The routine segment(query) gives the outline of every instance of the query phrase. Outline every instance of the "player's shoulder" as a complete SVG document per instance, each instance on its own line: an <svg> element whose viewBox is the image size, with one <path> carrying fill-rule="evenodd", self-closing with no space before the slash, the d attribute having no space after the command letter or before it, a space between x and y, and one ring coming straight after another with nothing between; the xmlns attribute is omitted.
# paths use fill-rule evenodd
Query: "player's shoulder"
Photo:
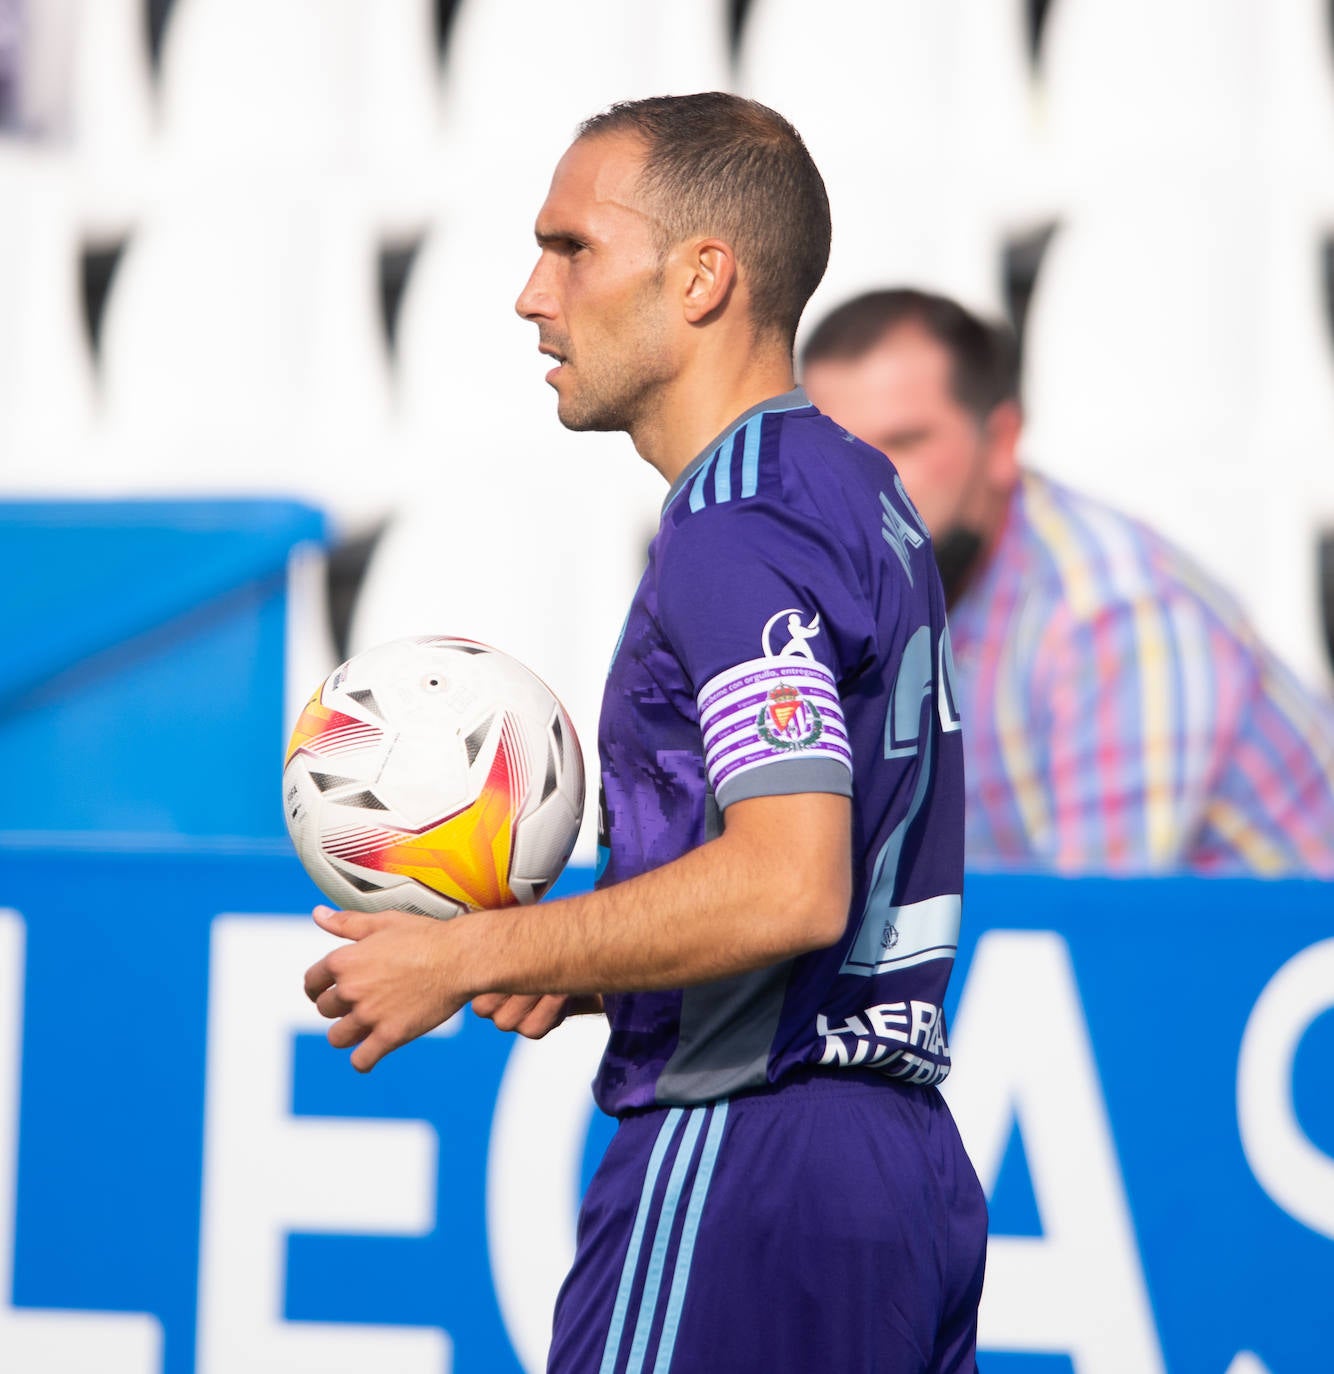
<svg viewBox="0 0 1334 1374"><path fill-rule="evenodd" d="M696 527L730 526L738 518L792 520L821 517L826 497L885 480L886 458L841 428L809 402L799 388L747 414L693 462L674 486L667 503L666 523L676 528L688 523Z"/></svg>
<svg viewBox="0 0 1334 1374"><path fill-rule="evenodd" d="M892 467L886 455L854 435L813 406L793 418L784 435L786 442L780 444L779 473L788 479L789 484L843 491L851 487L882 487L892 480Z"/></svg>

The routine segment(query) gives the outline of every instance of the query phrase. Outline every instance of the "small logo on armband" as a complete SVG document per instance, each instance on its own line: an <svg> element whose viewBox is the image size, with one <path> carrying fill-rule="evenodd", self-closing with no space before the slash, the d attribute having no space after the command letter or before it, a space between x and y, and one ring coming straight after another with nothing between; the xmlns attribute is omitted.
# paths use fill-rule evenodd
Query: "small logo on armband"
<svg viewBox="0 0 1334 1374"><path fill-rule="evenodd" d="M802 622L802 612L795 608L784 608L770 617L764 626L761 637L762 650L766 658L781 658L798 657L813 661L814 655L809 642L820 635L820 617L817 611L807 623ZM787 641L775 652L773 635L779 620L786 618Z"/></svg>
<svg viewBox="0 0 1334 1374"><path fill-rule="evenodd" d="M761 738L772 747L784 750L801 750L813 744L823 735L824 725L819 709L796 688L786 683L781 683L768 693L765 703L756 719L756 727Z"/></svg>

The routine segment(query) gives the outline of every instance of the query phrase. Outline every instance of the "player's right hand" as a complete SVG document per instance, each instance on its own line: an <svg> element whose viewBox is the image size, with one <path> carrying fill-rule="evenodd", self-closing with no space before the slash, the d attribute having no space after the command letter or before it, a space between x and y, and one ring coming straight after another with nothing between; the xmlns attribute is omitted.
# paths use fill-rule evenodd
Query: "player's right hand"
<svg viewBox="0 0 1334 1374"><path fill-rule="evenodd" d="M395 910L372 913L340 911L319 905L312 915L321 929L346 941L306 970L304 992L324 1017L333 1021L326 1038L337 1049L352 1049L351 1064L360 1072L368 1072L387 1053L443 1023L467 1001L467 992L456 987L451 975L455 963L449 951L453 923Z"/></svg>

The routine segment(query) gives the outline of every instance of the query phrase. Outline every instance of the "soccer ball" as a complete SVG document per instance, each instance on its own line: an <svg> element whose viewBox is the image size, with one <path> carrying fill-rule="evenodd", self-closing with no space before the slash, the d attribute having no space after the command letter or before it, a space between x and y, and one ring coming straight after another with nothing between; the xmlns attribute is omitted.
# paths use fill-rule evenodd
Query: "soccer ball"
<svg viewBox="0 0 1334 1374"><path fill-rule="evenodd" d="M547 891L569 859L580 825L585 793L582 753L567 712L545 684L515 659L483 644L451 636L399 639L365 651L338 667L309 699L290 738L282 777L286 825L299 856L316 885L339 906L365 911L395 908L444 919L468 910L535 902Z"/></svg>

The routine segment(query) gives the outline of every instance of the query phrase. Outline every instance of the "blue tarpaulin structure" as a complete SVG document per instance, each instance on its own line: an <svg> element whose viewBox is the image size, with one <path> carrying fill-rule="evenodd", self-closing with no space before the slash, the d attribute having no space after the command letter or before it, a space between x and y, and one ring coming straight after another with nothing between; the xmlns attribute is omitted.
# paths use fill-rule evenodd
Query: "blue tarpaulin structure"
<svg viewBox="0 0 1334 1374"><path fill-rule="evenodd" d="M0 833L10 843L170 844L184 838L283 838L276 762L282 750L287 566L294 547L326 538L322 514L292 501L225 501L0 503L0 543L7 571L0 590L0 749L8 785L0 791Z"/></svg>

